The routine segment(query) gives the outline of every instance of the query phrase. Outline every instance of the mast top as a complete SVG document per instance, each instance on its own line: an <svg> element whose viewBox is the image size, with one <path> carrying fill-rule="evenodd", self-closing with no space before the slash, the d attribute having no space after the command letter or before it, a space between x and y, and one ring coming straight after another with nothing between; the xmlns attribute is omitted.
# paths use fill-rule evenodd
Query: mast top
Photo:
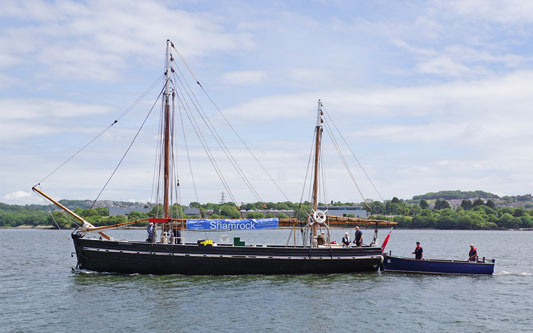
<svg viewBox="0 0 533 333"><path fill-rule="evenodd" d="M323 114L322 107L322 103L320 99L318 100L317 117L317 127L321 127L323 121L321 117Z"/></svg>

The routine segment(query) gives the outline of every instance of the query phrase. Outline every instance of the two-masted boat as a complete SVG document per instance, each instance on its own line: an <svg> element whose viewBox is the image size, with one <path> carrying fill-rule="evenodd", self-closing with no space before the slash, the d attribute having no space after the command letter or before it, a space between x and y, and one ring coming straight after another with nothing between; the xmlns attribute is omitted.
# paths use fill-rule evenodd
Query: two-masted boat
<svg viewBox="0 0 533 333"><path fill-rule="evenodd" d="M167 40L165 78L162 108L162 151L164 176L163 207L161 217L143 220L160 226L160 235L169 235L153 242L142 241L116 240L104 233L104 229L121 226L142 221L132 221L113 226L95 227L84 219L43 192L37 187L32 188L83 224L71 233L76 254L78 269L102 272L160 274L212 275L338 273L377 271L383 260L381 247L375 244L358 247L344 247L334 244L317 245L317 228L328 228L327 212L318 210L319 158L323 128L322 105L319 100L315 130L315 148L312 205L306 221L302 225L308 235L303 245L244 245L237 242L225 244L214 244L210 242L182 243L175 240L171 231L177 228L182 228L171 215L169 195L171 186L169 181L171 170L170 160L173 135L169 131L173 127L170 103L172 91L170 91L173 56L171 49L175 49L171 42ZM187 225L193 225L195 221L187 221ZM227 225L233 221L223 221Z"/></svg>

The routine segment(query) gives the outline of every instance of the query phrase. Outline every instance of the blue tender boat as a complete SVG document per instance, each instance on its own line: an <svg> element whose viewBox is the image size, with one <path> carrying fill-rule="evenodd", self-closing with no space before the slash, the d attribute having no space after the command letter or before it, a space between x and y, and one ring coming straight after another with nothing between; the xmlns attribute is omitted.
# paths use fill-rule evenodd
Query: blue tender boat
<svg viewBox="0 0 533 333"><path fill-rule="evenodd" d="M397 257L389 255L384 255L383 270L387 272L419 273L426 274L456 274L475 275L479 274L492 275L494 271L495 259L487 260L484 258L477 262L472 262L456 260L428 259L419 260L412 258Z"/></svg>

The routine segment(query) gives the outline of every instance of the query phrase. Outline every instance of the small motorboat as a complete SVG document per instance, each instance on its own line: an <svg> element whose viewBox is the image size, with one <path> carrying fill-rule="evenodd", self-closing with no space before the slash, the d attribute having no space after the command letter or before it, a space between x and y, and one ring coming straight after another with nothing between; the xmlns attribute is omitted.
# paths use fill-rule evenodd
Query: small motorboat
<svg viewBox="0 0 533 333"><path fill-rule="evenodd" d="M426 274L441 274L474 275L481 274L492 275L494 271L495 259L485 259L485 257L475 262L469 261L434 259L419 259L399 257L384 254L383 271L388 272L417 273Z"/></svg>

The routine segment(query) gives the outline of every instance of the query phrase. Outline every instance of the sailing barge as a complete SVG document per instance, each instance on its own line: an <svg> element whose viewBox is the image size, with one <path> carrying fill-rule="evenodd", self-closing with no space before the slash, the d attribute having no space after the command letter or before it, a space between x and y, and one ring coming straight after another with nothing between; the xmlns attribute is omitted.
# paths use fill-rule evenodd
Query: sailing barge
<svg viewBox="0 0 533 333"><path fill-rule="evenodd" d="M303 245L256 245L238 246L234 244L176 243L170 232L170 237L162 237L160 242L151 242L114 240L102 231L107 228L141 222L133 221L113 226L95 227L85 220L37 188L33 189L82 223L81 227L73 231L72 236L76 253L78 269L104 272L154 274L221 275L258 274L293 274L366 272L377 271L383 260L382 247L375 245L359 247L343 248L335 244L317 245L317 228L328 228L327 212L318 210L318 196L319 156L323 129L322 105L319 101L315 131L315 149L312 206L304 227L307 232L308 238ZM161 225L161 235L168 235L170 230L179 227L169 212L171 184L171 151L173 135L169 129L173 128L170 101L176 92L170 92L173 56L170 49L177 51L171 42L167 41L164 91L163 95L162 126L163 131L161 144L164 175L163 208L163 218L148 220ZM395 222L377 221L376 225L391 225ZM93 235L96 231L100 236Z"/></svg>

